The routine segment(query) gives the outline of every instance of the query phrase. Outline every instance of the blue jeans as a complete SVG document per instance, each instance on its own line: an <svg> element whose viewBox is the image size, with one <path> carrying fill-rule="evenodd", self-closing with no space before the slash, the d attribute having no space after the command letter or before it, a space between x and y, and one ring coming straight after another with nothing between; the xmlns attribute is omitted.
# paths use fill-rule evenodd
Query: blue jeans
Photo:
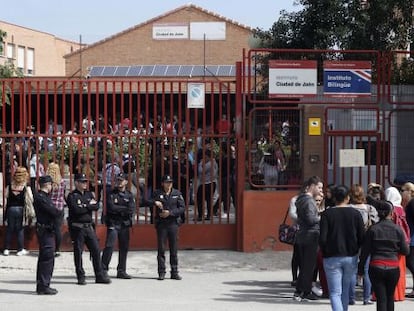
<svg viewBox="0 0 414 311"><path fill-rule="evenodd" d="M353 275L356 275L357 267L357 256L353 256L351 257L332 257L324 258L323 261L326 276L329 290L331 306L333 311L347 311L349 302L349 290Z"/></svg>
<svg viewBox="0 0 414 311"><path fill-rule="evenodd" d="M363 301L365 302L371 299L372 284L371 283L368 273L369 264L370 260L370 256L369 255L364 265L363 286ZM353 275L350 287L350 302L351 300L355 301L355 288L357 281L357 274Z"/></svg>

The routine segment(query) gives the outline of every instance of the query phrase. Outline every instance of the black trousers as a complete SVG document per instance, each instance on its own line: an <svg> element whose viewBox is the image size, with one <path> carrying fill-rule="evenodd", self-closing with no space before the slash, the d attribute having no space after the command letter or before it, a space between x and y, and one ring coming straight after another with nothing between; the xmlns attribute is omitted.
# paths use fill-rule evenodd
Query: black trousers
<svg viewBox="0 0 414 311"><path fill-rule="evenodd" d="M411 273L414 280L414 246L410 246L410 252L408 256L406 258L406 266ZM414 283L413 281L412 289L414 292Z"/></svg>
<svg viewBox="0 0 414 311"><path fill-rule="evenodd" d="M74 254L74 258L76 273L78 279L85 279L85 272L83 266L82 255L85 243L91 255L95 276L97 278L101 278L103 275L103 271L98 240L95 232L92 227L80 228L72 226L71 231L71 235L73 242Z"/></svg>
<svg viewBox="0 0 414 311"><path fill-rule="evenodd" d="M129 247L130 233L129 227L125 227L118 225L114 225L116 226L111 226L107 227L107 232L105 246L102 256L102 265L104 270L109 270L109 266L112 256L117 237L118 238L119 254L118 264L117 269L118 272L126 272L126 267L127 255Z"/></svg>
<svg viewBox="0 0 414 311"><path fill-rule="evenodd" d="M314 272L316 266L317 258L318 244L319 234L316 232L312 232L306 237L306 241L297 241L296 243L298 248L299 262L299 271L296 288L296 291L302 293L310 293L312 288L312 284Z"/></svg>
<svg viewBox="0 0 414 311"><path fill-rule="evenodd" d="M39 252L37 265L36 282L37 283L36 288L37 291L41 291L49 287L53 272L54 268L55 256L55 236L54 232L47 230L38 229L37 234L39 246Z"/></svg>
<svg viewBox="0 0 414 311"><path fill-rule="evenodd" d="M383 267L370 266L368 271L370 279L372 284L372 288L376 296L377 304L377 311L394 311L394 294L396 286L399 280L400 274L400 269L397 267L389 267L381 268Z"/></svg>
<svg viewBox="0 0 414 311"><path fill-rule="evenodd" d="M158 224L156 228L157 232L157 237L158 251L157 255L158 267L158 274L165 274L166 270L165 257L165 253L166 243L168 239L170 258L171 274L178 274L178 258L177 254L178 246L178 225L174 219L170 221L162 221Z"/></svg>

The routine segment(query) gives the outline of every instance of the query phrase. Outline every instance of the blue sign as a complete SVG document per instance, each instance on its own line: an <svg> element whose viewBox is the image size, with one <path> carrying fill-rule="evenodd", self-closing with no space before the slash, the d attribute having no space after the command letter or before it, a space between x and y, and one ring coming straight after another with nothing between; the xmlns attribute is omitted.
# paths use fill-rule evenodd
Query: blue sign
<svg viewBox="0 0 414 311"><path fill-rule="evenodd" d="M350 97L367 96L371 96L371 73L372 71L369 62L326 62L324 70L324 94L330 96ZM367 64L369 64L369 68L367 68Z"/></svg>

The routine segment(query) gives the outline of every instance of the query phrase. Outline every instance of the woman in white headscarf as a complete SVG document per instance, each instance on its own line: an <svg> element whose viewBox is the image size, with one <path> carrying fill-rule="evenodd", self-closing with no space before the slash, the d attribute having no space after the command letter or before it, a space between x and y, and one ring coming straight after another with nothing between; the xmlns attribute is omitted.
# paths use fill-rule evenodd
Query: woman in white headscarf
<svg viewBox="0 0 414 311"><path fill-rule="evenodd" d="M394 207L393 212L393 216L392 218L394 223L400 226L404 233L407 242L409 243L410 237L409 228L406 219L406 215L404 210L401 204L402 202L402 197L400 193L396 187L390 187L385 190L385 199L393 204ZM402 255L399 255L399 259L400 277L395 290L394 297L394 301L402 301L405 299L406 281L406 257Z"/></svg>

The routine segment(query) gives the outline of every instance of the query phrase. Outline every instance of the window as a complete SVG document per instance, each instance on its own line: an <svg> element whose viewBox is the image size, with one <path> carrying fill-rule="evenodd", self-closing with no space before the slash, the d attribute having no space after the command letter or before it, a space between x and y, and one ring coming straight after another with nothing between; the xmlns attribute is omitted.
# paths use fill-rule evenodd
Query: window
<svg viewBox="0 0 414 311"><path fill-rule="evenodd" d="M26 57L27 70L27 74L29 75L33 75L34 73L34 49L32 48L28 48L27 51Z"/></svg>
<svg viewBox="0 0 414 311"><path fill-rule="evenodd" d="M10 59L14 59L15 57L15 48L14 44L9 43L8 45L7 43L7 46L6 57Z"/></svg>
<svg viewBox="0 0 414 311"><path fill-rule="evenodd" d="M17 68L23 72L24 72L25 56L25 48L21 46L19 46L17 52Z"/></svg>
<svg viewBox="0 0 414 311"><path fill-rule="evenodd" d="M0 56L4 56L5 54L5 46L4 42L0 42Z"/></svg>

